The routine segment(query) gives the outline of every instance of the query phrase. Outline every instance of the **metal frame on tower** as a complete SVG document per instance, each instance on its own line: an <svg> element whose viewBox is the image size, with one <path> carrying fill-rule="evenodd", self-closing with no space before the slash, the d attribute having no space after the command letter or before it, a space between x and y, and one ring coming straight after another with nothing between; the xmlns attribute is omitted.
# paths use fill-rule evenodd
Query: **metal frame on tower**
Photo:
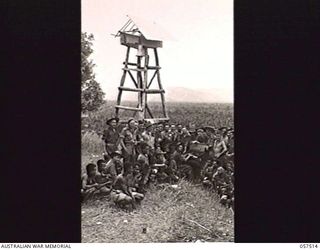
<svg viewBox="0 0 320 250"><path fill-rule="evenodd" d="M118 89L119 90L117 99L117 103L115 107L115 116L120 119L119 114L120 109L133 111L133 116L139 120L145 120L153 122L166 121L169 119L166 109L165 98L165 91L161 83L159 58L157 48L162 48L162 41L146 39L145 37L136 24L130 17L129 19L114 37L120 37L120 43L127 47L126 56L124 62L123 72ZM160 94L163 117L154 117L154 116L148 104L148 94ZM123 91L136 92L138 93L138 102L136 107L121 106L121 100ZM132 49L136 49L136 62L129 62L129 56ZM134 86L130 87L124 87L127 75L131 78ZM152 54L154 57L155 65L149 65L150 57ZM158 88L150 88L156 78ZM148 76L152 76L150 80ZM153 53L149 54L151 50Z"/></svg>

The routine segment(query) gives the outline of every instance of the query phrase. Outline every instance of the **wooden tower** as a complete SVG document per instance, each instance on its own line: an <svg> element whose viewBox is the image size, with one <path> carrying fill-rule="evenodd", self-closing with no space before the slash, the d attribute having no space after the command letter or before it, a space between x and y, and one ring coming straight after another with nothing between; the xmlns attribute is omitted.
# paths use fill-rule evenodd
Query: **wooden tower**
<svg viewBox="0 0 320 250"><path fill-rule="evenodd" d="M118 90L119 90L115 110L115 116L122 120L119 116L119 109L128 110L133 112L132 117L134 117L138 120L144 120L154 122L164 121L169 120L166 109L164 90L161 82L160 73L159 57L158 54L157 49L162 47L162 41L158 40L153 40L147 39L134 21L130 18L114 37L120 37L120 43L127 47L126 55L123 64L124 64L122 76ZM148 103L148 94L159 94L161 97L162 117L154 117ZM138 92L137 105L134 107L130 107L121 105L121 99L123 91ZM136 62L129 62L129 56L133 51L136 57ZM132 82L130 87L124 85L128 76L131 78ZM155 65L149 65L149 60L152 55L154 57Z"/></svg>

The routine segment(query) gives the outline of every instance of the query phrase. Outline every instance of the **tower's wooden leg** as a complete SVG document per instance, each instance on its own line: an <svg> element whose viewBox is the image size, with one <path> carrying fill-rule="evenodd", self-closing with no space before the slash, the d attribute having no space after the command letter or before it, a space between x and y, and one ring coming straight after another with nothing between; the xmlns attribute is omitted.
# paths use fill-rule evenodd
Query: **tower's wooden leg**
<svg viewBox="0 0 320 250"><path fill-rule="evenodd" d="M123 70L123 74L120 82L120 87L124 87L122 86L124 85L127 71L125 70ZM125 64L125 68L127 67L129 58L130 48L128 45L127 49L125 61L124 66ZM123 90L119 89L117 100L117 105L121 105L121 101L122 91ZM116 108L115 113L115 117L119 118L119 108Z"/></svg>
<svg viewBox="0 0 320 250"><path fill-rule="evenodd" d="M143 88L142 76L141 71L137 71L137 80L138 88ZM143 104L142 102L143 98L143 94L142 92L138 92L138 104L140 109L143 109ZM141 68L141 56L138 55L137 58L137 68ZM143 120L143 111L139 111L138 114L138 120Z"/></svg>
<svg viewBox="0 0 320 250"><path fill-rule="evenodd" d="M160 93L161 97L162 106L163 112L164 117L167 118L168 118L168 116L166 110L165 98L164 93ZM160 70L157 70L157 79L160 91L161 90L163 89L161 82L160 75ZM156 66L160 66L159 64L159 60L157 50L155 47L154 50L155 60Z"/></svg>
<svg viewBox="0 0 320 250"><path fill-rule="evenodd" d="M143 85L143 89L145 90L147 89L148 79L148 72L147 70L149 62L149 57L147 51L147 47L145 50L145 58L144 67L145 71L144 72ZM147 93L146 92L142 92L142 99L143 117L144 119L148 117L146 117L147 97Z"/></svg>

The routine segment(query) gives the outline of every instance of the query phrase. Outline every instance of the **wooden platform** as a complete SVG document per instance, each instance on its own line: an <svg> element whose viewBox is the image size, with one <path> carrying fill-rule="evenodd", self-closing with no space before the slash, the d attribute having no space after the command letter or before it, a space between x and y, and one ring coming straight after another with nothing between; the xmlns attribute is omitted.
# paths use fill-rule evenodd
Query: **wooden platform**
<svg viewBox="0 0 320 250"><path fill-rule="evenodd" d="M123 45L136 48L137 50L138 48L138 46L141 45L147 48L157 48L162 47L162 41L154 40L150 40L146 39L143 35L139 35L141 36L125 33L120 33L120 43Z"/></svg>

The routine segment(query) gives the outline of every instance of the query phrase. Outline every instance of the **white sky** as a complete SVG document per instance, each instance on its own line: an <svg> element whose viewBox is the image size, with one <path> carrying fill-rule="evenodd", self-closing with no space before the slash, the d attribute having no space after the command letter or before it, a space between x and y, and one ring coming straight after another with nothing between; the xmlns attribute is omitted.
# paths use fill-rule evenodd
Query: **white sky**
<svg viewBox="0 0 320 250"><path fill-rule="evenodd" d="M91 33L95 36L93 60L96 65L94 69L97 80L106 94L106 99L115 100L121 77L126 48L120 44L119 38L115 38L109 34L115 34L124 24L127 20L126 15L138 16L146 20L154 21L160 25L176 38L175 42L163 40L163 48L158 49L161 71L161 78L164 88L175 87L184 87L192 89L213 89L222 90L228 103L233 101L233 0L82 0L82 31Z"/></svg>

